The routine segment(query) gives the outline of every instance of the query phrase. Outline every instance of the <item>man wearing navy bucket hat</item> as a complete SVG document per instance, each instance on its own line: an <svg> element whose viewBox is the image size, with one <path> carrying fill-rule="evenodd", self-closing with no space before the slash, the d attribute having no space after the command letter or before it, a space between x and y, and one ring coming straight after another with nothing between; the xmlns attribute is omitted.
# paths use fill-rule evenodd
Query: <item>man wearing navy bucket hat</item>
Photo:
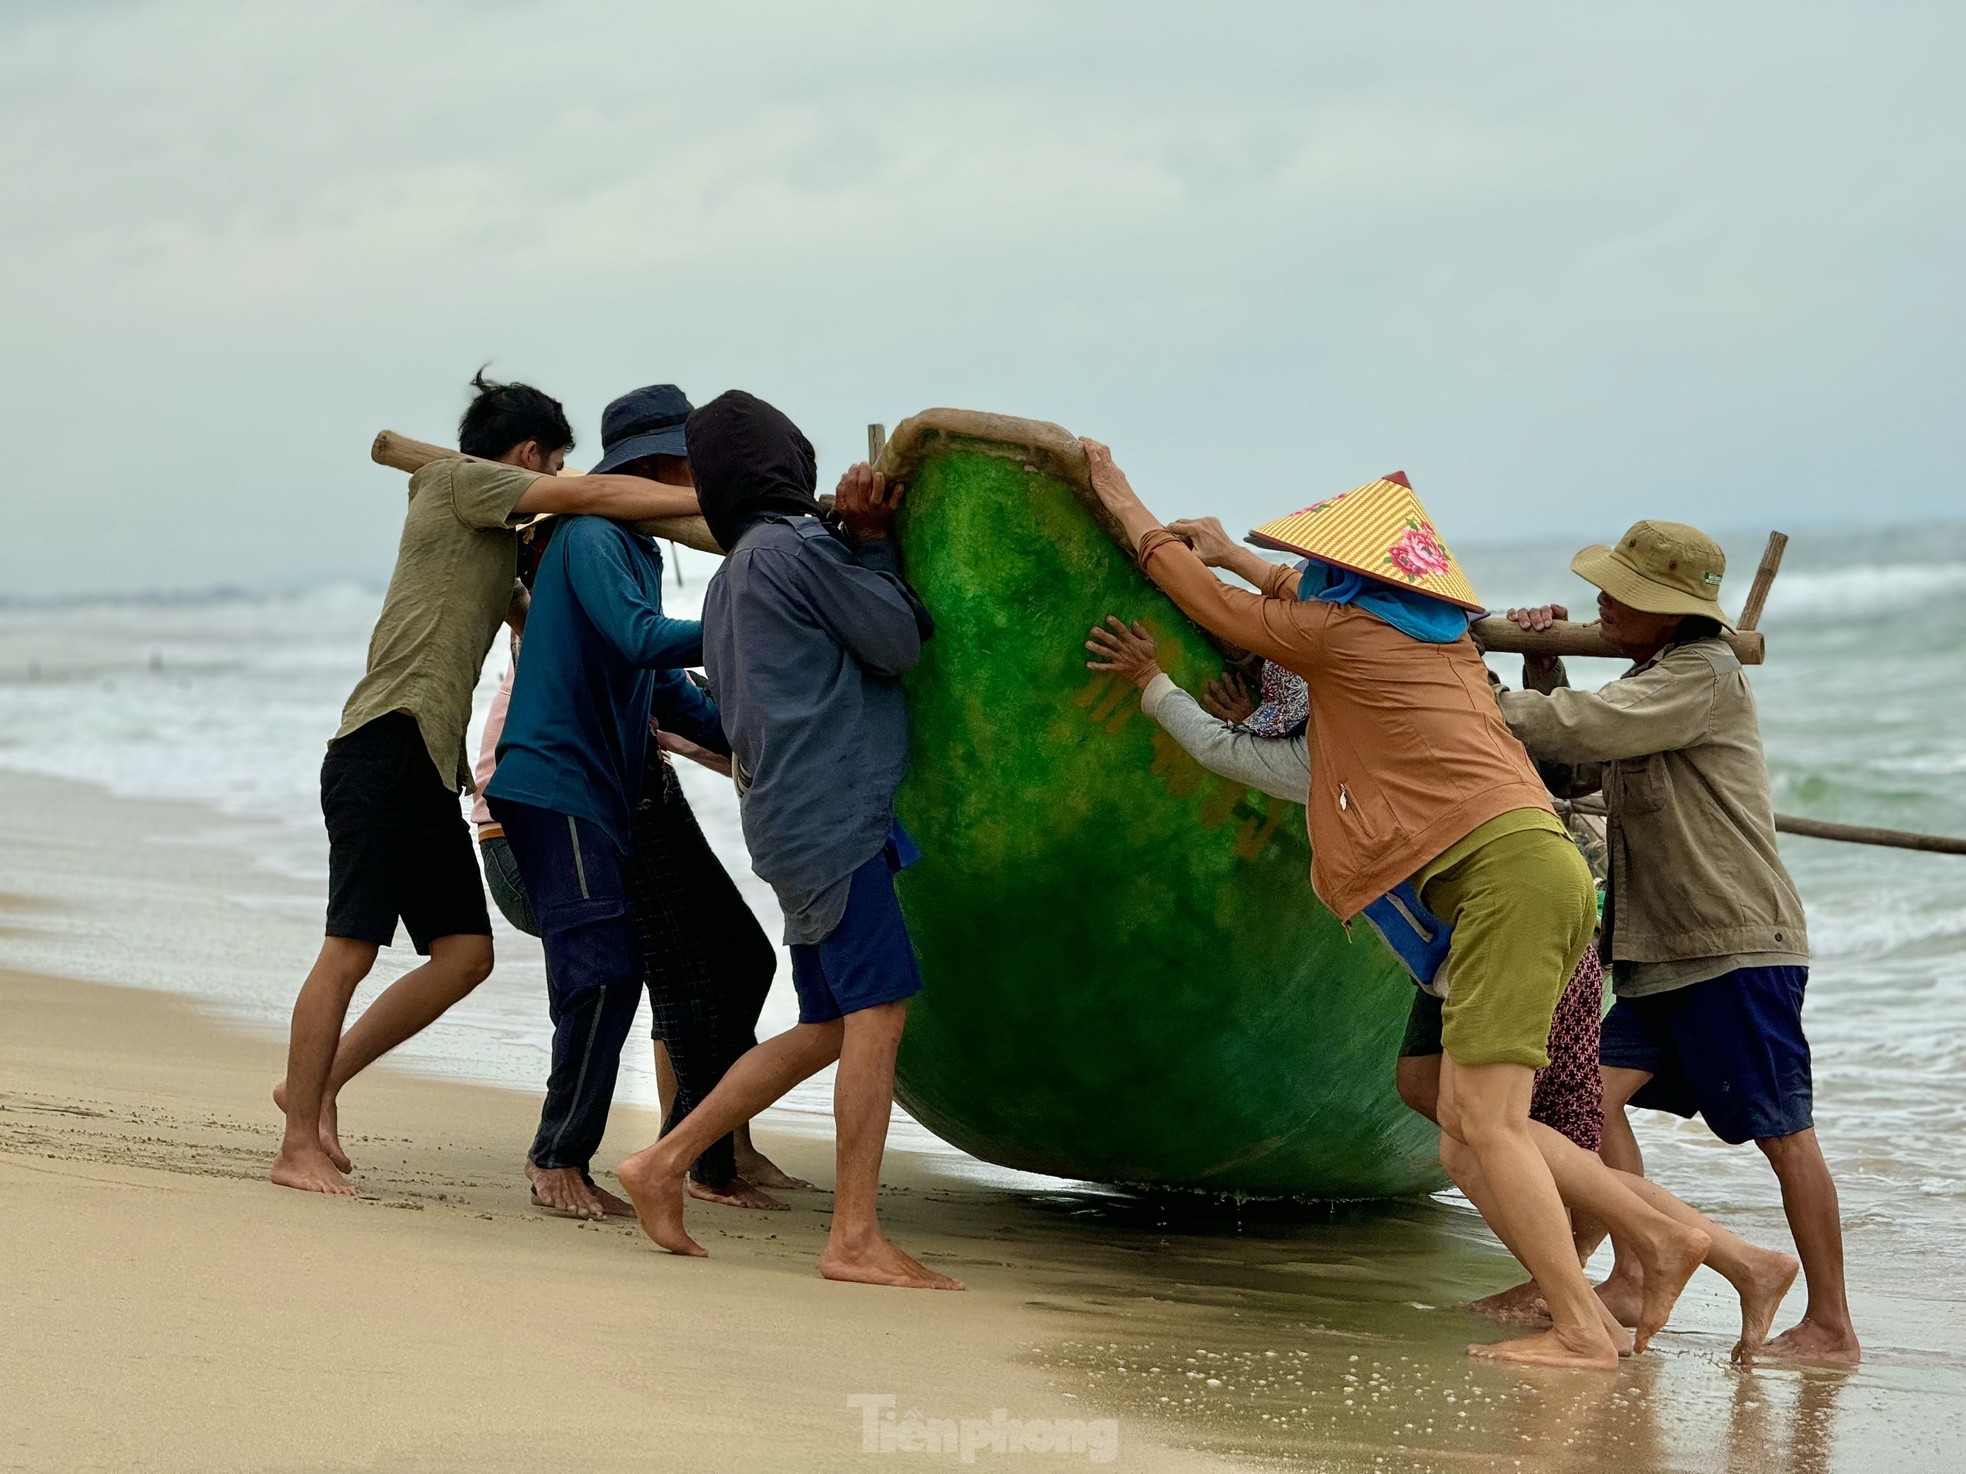
<svg viewBox="0 0 1966 1474"><path fill-rule="evenodd" d="M714 755L729 753L716 705L684 671L702 662L701 624L662 613L662 556L654 539L618 522L579 516L548 530L538 554L525 642L486 798L512 850L546 949L554 1042L547 1094L526 1169L538 1207L584 1217L633 1211L592 1179L591 1160L604 1132L622 1051L646 981L660 1046L657 1058L671 1065L670 1126L687 1115L752 1043L777 953L701 834L666 754L656 751L652 725ZM693 484L682 431L692 405L674 385L653 385L621 396L603 413L604 468L681 487ZM741 1207L784 1208L758 1185L800 1186L727 1132L706 1146L691 1167L696 1195Z"/></svg>
<svg viewBox="0 0 1966 1474"><path fill-rule="evenodd" d="M657 456L687 460L684 426L693 407L680 387L663 383L630 391L611 402L603 412L602 427L604 455L591 474L618 473L651 475L657 467L642 464Z"/></svg>

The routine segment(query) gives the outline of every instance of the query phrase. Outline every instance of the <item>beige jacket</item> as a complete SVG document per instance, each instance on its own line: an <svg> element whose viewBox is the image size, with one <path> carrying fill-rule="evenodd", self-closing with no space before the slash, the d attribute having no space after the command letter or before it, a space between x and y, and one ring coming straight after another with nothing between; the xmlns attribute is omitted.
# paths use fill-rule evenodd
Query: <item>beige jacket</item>
<svg viewBox="0 0 1966 1474"><path fill-rule="evenodd" d="M1608 813L1609 885L1601 946L1607 961L1662 962L1751 953L1807 953L1806 929L1800 897L1778 854L1769 782L1752 693L1733 651L1718 638L1672 646L1596 694L1572 689L1508 692L1499 697L1508 724L1538 762L1568 766L1568 776L1543 769L1556 791L1574 796L1602 789Z"/></svg>

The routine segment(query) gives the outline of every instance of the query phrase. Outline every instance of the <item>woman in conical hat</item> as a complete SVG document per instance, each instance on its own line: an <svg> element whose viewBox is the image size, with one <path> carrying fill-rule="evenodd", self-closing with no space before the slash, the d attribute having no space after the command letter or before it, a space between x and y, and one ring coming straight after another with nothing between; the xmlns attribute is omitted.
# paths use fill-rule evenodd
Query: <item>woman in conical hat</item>
<svg viewBox="0 0 1966 1474"><path fill-rule="evenodd" d="M1214 518L1162 526L1140 501L1104 445L1086 440L1092 487L1135 547L1143 570L1199 625L1305 678L1310 698L1311 771L1307 806L1314 891L1346 924L1398 893L1451 925L1443 1015L1444 1056L1438 1105L1443 1166L1543 1289L1553 1326L1541 1335L1469 1350L1495 1359L1612 1370L1625 1347L1584 1277L1573 1248L1566 1203L1605 1222L1646 1261L1646 1297L1635 1346L1643 1349L1712 1245L1708 1234L1651 1206L1593 1156L1528 1118L1533 1072L1545 1064L1553 1010L1595 923L1594 886L1526 754L1502 721L1466 622L1479 603L1410 487L1387 477L1266 526L1259 537L1314 561L1304 572L1269 563L1231 541ZM1254 594L1221 583L1209 568L1226 567L1262 591Z"/></svg>

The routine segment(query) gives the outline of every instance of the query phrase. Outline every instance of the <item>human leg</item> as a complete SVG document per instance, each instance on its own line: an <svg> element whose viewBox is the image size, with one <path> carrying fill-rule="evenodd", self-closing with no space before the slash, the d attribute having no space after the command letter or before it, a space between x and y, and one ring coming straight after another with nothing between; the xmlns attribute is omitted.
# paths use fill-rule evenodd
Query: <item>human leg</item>
<svg viewBox="0 0 1966 1474"><path fill-rule="evenodd" d="M493 959L489 911L472 842L454 794L437 773L413 718L396 712L333 744L323 767L323 807L330 834L329 934L383 946L392 943L399 917L417 952L429 959L391 984L338 1041L318 1109L330 1156L346 1162L338 1141L338 1093L345 1084L377 1059L433 1022L489 976ZM290 1079L275 1094L291 1103L295 1086Z"/></svg>
<svg viewBox="0 0 1966 1474"><path fill-rule="evenodd" d="M1848 1365L1862 1355L1848 1309L1838 1197L1813 1128L1812 1060L1802 1021L1808 969L1787 965L1747 967L1668 993L1674 1048L1686 1085L1686 1100L1662 1099L1658 1080L1634 1098L1635 1103L1700 1115L1717 1138L1734 1145L1753 1140L1774 1166L1808 1289L1808 1305L1802 1323L1760 1349L1763 1359L1801 1359Z"/></svg>
<svg viewBox="0 0 1966 1474"><path fill-rule="evenodd" d="M651 794L636 808L634 852L627 867L632 912L642 955L656 1031L673 1075L674 1091L664 1107L665 1132L694 1109L712 1090L744 1048L730 1049L716 956L728 943L708 880L709 871L724 879L722 869L702 838L672 770L665 761L650 769ZM785 1206L738 1181L734 1138L728 1134L713 1141L691 1167L691 1194L737 1206L772 1208Z"/></svg>
<svg viewBox="0 0 1966 1474"><path fill-rule="evenodd" d="M701 1104L654 1143L624 1160L615 1173L635 1206L642 1227L657 1244L675 1254L698 1257L706 1253L686 1232L683 1221L684 1187L689 1166L711 1142L775 1102L795 1086L838 1059L844 1034L843 1023L837 1019L801 1024L752 1048L735 1064Z"/></svg>
<svg viewBox="0 0 1966 1474"><path fill-rule="evenodd" d="M1575 1254L1569 1217L1531 1131L1529 1113L1535 1071L1548 1065L1552 1018L1595 924L1595 897L1588 871L1564 834L1533 828L1505 834L1477 847L1423 882L1423 902L1454 927L1447 966L1452 980L1442 1019L1443 1058L1439 1100L1443 1165L1475 1202L1486 1205L1484 1216L1537 1282L1551 1315L1551 1331L1541 1336L1470 1351L1489 1357L1577 1366L1615 1366L1619 1348L1605 1327Z"/></svg>
<svg viewBox="0 0 1966 1474"><path fill-rule="evenodd" d="M1443 1002L1438 996L1416 987L1396 1065L1395 1083L1397 1092L1409 1109L1438 1124L1438 1101L1442 1052L1442 1028Z"/></svg>
<svg viewBox="0 0 1966 1474"><path fill-rule="evenodd" d="M625 1201L601 1190L591 1177L591 1159L604 1134L623 1047L633 1023L642 988L642 965L631 920L622 856L598 825L568 815L495 798L491 808L504 828L541 929L554 1034L552 1061L538 1127L527 1156L526 1172L535 1204L585 1217L632 1211Z"/></svg>
<svg viewBox="0 0 1966 1474"><path fill-rule="evenodd" d="M300 990L293 1009L286 1079L274 1095L287 1117L283 1139L270 1174L275 1183L301 1190L354 1197L355 1191L331 1156L323 1136L322 1104L344 1018L356 987L372 967L379 948L373 942L328 935Z"/></svg>
<svg viewBox="0 0 1966 1474"><path fill-rule="evenodd" d="M893 889L893 853L875 856L853 873L846 911L831 937L793 949L794 981L802 1004L800 1027L745 1054L700 1107L655 1144L619 1169L651 1237L674 1253L703 1253L683 1230L680 1165L691 1159L681 1156L756 1113L790 1086L841 1053L849 1036L854 1039L853 1058L842 1062L835 1109L843 1113L839 1126L840 1195L846 1205L846 1220L829 1239L821 1270L832 1277L928 1288L958 1288L955 1282L927 1271L885 1241L869 1238L892 1085L893 1059L906 1013L900 1006L922 987L919 971ZM800 1034L823 1041L826 1057L800 1056Z"/></svg>
<svg viewBox="0 0 1966 1474"><path fill-rule="evenodd" d="M340 1041L328 1085L330 1101L348 1081L386 1053L424 1029L474 990L491 972L493 964L492 939L488 935L460 934L435 937L429 944L429 960L396 980L371 1003Z"/></svg>
<svg viewBox="0 0 1966 1474"><path fill-rule="evenodd" d="M1602 1021L1600 1039L1600 1074L1603 1110L1603 1131L1598 1154L1611 1169L1643 1178L1645 1166L1628 1111L1642 1092L1645 1100L1689 1117L1697 1107L1681 1069L1674 1041L1670 996L1647 998L1620 998ZM1621 1324L1634 1327L1640 1318L1643 1298L1643 1269L1633 1254L1613 1241L1614 1267L1597 1292Z"/></svg>
<svg viewBox="0 0 1966 1474"><path fill-rule="evenodd" d="M1533 1072L1527 1065L1505 1063L1462 1065L1450 1053L1443 1062L1440 1100L1443 1166L1477 1205L1499 1237L1535 1279L1551 1314L1551 1330L1543 1335L1469 1349L1483 1358L1598 1369L1616 1368L1619 1348L1607 1331L1572 1249L1568 1217L1550 1172L1531 1135L1528 1111Z"/></svg>
<svg viewBox="0 0 1966 1474"><path fill-rule="evenodd" d="M1844 1251L1837 1190L1813 1128L1756 1143L1767 1157L1780 1183L1785 1211L1801 1261L1808 1297L1802 1321L1760 1349L1766 1359L1852 1365L1861 1359L1861 1347L1850 1315L1845 1280Z"/></svg>
<svg viewBox="0 0 1966 1474"><path fill-rule="evenodd" d="M905 1022L907 1003L891 1002L847 1014L835 1091L837 1169L834 1216L821 1262L821 1274L830 1279L902 1288L962 1290L961 1282L927 1269L886 1239L878 1218L879 1173L890 1119L895 1057Z"/></svg>

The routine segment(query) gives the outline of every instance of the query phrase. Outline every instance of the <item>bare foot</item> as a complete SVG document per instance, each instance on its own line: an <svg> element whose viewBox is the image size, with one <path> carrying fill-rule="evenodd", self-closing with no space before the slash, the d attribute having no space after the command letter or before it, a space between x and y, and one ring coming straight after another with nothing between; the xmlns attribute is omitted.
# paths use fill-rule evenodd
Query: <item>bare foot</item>
<svg viewBox="0 0 1966 1474"><path fill-rule="evenodd" d="M1597 1303L1600 1318L1607 1334L1616 1347L1621 1358L1627 1358L1634 1355L1634 1345L1633 1336L1629 1329L1622 1325L1604 1303L1600 1299Z"/></svg>
<svg viewBox="0 0 1966 1474"><path fill-rule="evenodd" d="M1539 1287L1531 1280L1505 1291L1470 1302L1466 1308L1470 1312L1504 1323L1546 1323L1551 1319Z"/></svg>
<svg viewBox="0 0 1966 1474"><path fill-rule="evenodd" d="M829 1280L900 1288L957 1291L967 1289L961 1281L929 1270L877 1233L871 1241L849 1246L830 1236L820 1263L820 1274Z"/></svg>
<svg viewBox="0 0 1966 1474"><path fill-rule="evenodd" d="M358 1193L318 1144L311 1143L297 1148L284 1143L270 1171L270 1178L276 1184L298 1190L339 1196L356 1197Z"/></svg>
<svg viewBox="0 0 1966 1474"><path fill-rule="evenodd" d="M323 1102L319 1118L319 1132L322 1149L336 1168L344 1173L352 1170L352 1163L338 1141L338 1106L332 1098ZM282 1114L286 1114L286 1084L283 1079L273 1089L273 1101Z"/></svg>
<svg viewBox="0 0 1966 1474"><path fill-rule="evenodd" d="M589 1191L593 1193L601 1204L605 1215L610 1217L631 1218L636 1216L632 1203L600 1186L592 1177L588 1176L583 1179Z"/></svg>
<svg viewBox="0 0 1966 1474"><path fill-rule="evenodd" d="M1710 1249L1710 1238L1700 1230L1672 1223L1656 1239L1636 1246L1643 1273L1643 1284L1640 1312L1634 1331L1634 1351L1643 1353L1651 1340L1665 1325L1673 1307L1689 1280L1705 1259Z"/></svg>
<svg viewBox="0 0 1966 1474"><path fill-rule="evenodd" d="M1616 1371L1620 1358L1616 1347L1601 1329L1593 1328L1589 1334L1577 1334L1553 1328L1536 1336L1493 1343L1477 1343L1469 1346L1467 1354L1479 1360L1601 1371Z"/></svg>
<svg viewBox="0 0 1966 1474"><path fill-rule="evenodd" d="M1642 1289L1639 1279L1615 1274L1596 1287L1596 1294L1619 1325L1627 1329L1635 1327L1639 1322L1642 1305Z"/></svg>
<svg viewBox="0 0 1966 1474"><path fill-rule="evenodd" d="M615 1173L634 1205L639 1224L650 1239L668 1252L687 1257L707 1257L707 1251L689 1236L684 1227L684 1187L687 1170L674 1167L661 1156L660 1141L623 1161Z"/></svg>
<svg viewBox="0 0 1966 1474"><path fill-rule="evenodd" d="M1759 1349L1757 1360L1776 1360L1815 1365L1853 1367L1861 1361L1861 1347L1853 1329L1847 1328L1838 1331L1806 1318Z"/></svg>
<svg viewBox="0 0 1966 1474"><path fill-rule="evenodd" d="M1794 1256L1776 1251L1759 1251L1751 1263L1748 1284L1735 1284L1741 1301L1742 1334L1731 1354L1736 1364L1748 1364L1759 1354L1781 1303L1799 1273L1800 1263Z"/></svg>
<svg viewBox="0 0 1966 1474"><path fill-rule="evenodd" d="M598 1219L606 1216L607 1210L597 1190L589 1186L580 1170L571 1168L543 1169L528 1160L524 1171L531 1184L531 1199L534 1205L551 1212L584 1219Z"/></svg>
<svg viewBox="0 0 1966 1474"><path fill-rule="evenodd" d="M740 1175L733 1178L727 1187L718 1190L691 1178L687 1187L689 1195L697 1200L746 1209L769 1211L789 1211L789 1204L762 1191L753 1183Z"/></svg>
<svg viewBox="0 0 1966 1474"><path fill-rule="evenodd" d="M787 1191L807 1190L811 1185L808 1181L788 1174L755 1149L748 1152L740 1149L735 1156L738 1174L756 1187Z"/></svg>

